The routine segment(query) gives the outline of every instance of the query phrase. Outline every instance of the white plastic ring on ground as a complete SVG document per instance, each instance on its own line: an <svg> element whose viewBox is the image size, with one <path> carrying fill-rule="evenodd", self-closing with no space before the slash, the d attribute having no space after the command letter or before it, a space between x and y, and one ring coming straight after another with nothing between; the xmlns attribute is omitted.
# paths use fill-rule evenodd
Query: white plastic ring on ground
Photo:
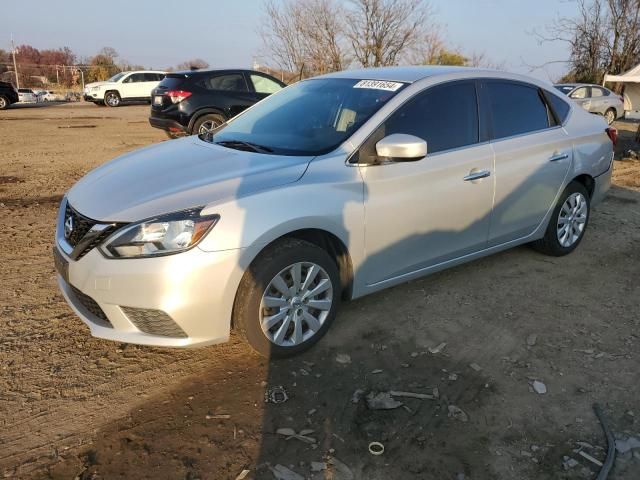
<svg viewBox="0 0 640 480"><path fill-rule="evenodd" d="M370 453L375 456L378 456L383 454L385 449L384 445L382 443L373 441L369 444L368 448Z"/></svg>

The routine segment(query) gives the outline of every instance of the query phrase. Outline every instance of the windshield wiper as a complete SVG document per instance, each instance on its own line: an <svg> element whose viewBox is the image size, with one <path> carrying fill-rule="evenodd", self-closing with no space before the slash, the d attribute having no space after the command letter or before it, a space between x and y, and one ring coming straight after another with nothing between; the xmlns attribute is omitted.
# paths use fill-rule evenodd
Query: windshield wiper
<svg viewBox="0 0 640 480"><path fill-rule="evenodd" d="M274 149L249 142L233 140L227 140L229 141L224 141L214 142L217 144L229 148L241 150L252 151L259 153L272 153Z"/></svg>

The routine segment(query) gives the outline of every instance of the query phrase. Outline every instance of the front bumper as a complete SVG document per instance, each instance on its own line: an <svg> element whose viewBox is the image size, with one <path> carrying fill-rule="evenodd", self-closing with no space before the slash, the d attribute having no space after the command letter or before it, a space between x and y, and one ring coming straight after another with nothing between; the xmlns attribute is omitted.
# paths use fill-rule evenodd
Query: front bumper
<svg viewBox="0 0 640 480"><path fill-rule="evenodd" d="M95 248L77 261L71 259L57 247L61 254L68 262L68 282L58 274L59 286L67 302L89 328L93 336L114 341L147 345L170 347L193 347L223 342L229 339L232 310L236 291L244 272L240 265L240 260L243 250L230 250L219 252L205 252L197 247L179 254L155 258L133 259L107 259ZM142 319L135 312L142 312ZM149 316L145 312L156 312Z"/></svg>

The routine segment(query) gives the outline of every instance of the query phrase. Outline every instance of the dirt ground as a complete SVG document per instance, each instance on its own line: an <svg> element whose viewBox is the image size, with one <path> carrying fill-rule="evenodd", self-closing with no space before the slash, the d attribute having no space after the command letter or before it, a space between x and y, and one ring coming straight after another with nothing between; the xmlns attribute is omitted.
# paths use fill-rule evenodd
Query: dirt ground
<svg viewBox="0 0 640 480"><path fill-rule="evenodd" d="M592 407L598 401L618 437L640 434L640 160L622 159L615 161L615 185L606 201L595 209L584 243L570 256L550 259L524 246L345 304L330 332L313 350L294 359L270 362L257 356L234 336L229 344L193 350L176 350L133 346L94 339L66 305L57 289L51 255L56 210L62 194L87 171L122 153L166 138L147 124L148 105L108 109L85 104L10 109L0 113L0 258L2 285L0 292L0 473L6 478L67 479L234 479L246 468L249 478L378 479L594 479L599 468L579 452L604 460L606 441ZM398 398L405 406L391 410L369 410L365 395L389 390L435 394L435 399ZM610 479L640 479L640 449L618 456ZM638 123L618 122L622 137L620 151L640 147L631 140ZM312 430L313 444L276 434L276 429ZM265 403L265 392L282 385L289 396L285 403ZM276 463L288 467L302 477L275 477ZM381 456L370 455L367 445L376 440L386 447ZM548 392L538 395L531 386L535 380L545 383ZM311 462L322 462L326 470L312 473Z"/></svg>

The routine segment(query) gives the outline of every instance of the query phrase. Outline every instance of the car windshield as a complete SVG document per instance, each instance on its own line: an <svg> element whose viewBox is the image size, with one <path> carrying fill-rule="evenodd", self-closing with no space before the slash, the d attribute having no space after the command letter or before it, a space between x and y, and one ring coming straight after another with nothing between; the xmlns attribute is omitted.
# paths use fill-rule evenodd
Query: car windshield
<svg viewBox="0 0 640 480"><path fill-rule="evenodd" d="M567 95L576 87L574 86L561 85L558 85L554 86L557 90L566 95Z"/></svg>
<svg viewBox="0 0 640 480"><path fill-rule="evenodd" d="M116 82L124 76L126 72L121 72L113 76L106 81L110 82Z"/></svg>
<svg viewBox="0 0 640 480"><path fill-rule="evenodd" d="M391 98L406 85L402 83L351 79L324 79L320 78L302 81L290 86L260 102L249 110L211 134L201 136L201 139L231 148L283 155L295 155L312 156L327 153L335 149L350 136Z"/></svg>

